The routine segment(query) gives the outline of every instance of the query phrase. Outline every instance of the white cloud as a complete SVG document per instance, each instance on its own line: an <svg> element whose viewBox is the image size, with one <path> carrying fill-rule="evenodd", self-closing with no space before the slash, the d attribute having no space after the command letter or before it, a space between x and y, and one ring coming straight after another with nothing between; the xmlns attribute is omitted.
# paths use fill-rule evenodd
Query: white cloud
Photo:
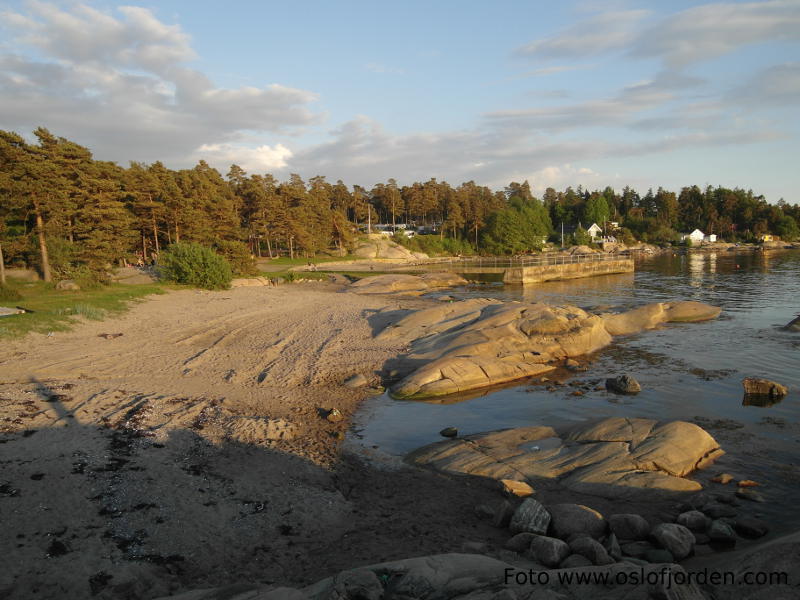
<svg viewBox="0 0 800 600"><path fill-rule="evenodd" d="M779 41L800 42L800 3L796 0L766 0L762 2L722 2L695 6L665 17L655 18L646 10L612 10L593 15L555 35L532 42L516 50L519 55L543 59L591 57L603 52L626 51L632 56L662 59L668 68L679 68L695 62L712 59L732 52L741 47L758 43Z"/></svg>
<svg viewBox="0 0 800 600"><path fill-rule="evenodd" d="M552 36L532 42L517 49L517 55L546 59L561 58L580 58L627 47L636 37L637 29L640 23L650 12L645 10L616 10L595 15Z"/></svg>
<svg viewBox="0 0 800 600"><path fill-rule="evenodd" d="M280 144L273 146L263 145L256 147L251 147L233 144L202 144L193 154L194 160L198 161L202 159L211 164L219 166L223 169L235 163L247 171L253 173L260 173L284 169L287 165L287 161L293 156L292 150Z"/></svg>
<svg viewBox="0 0 800 600"><path fill-rule="evenodd" d="M204 74L185 65L196 56L189 36L177 25L162 24L149 9L123 5L113 15L80 3L67 8L52 3L33 1L27 14L9 11L2 15L19 54L0 54L0 94L2 98L0 128L30 130L43 124L55 133L86 144L102 158L117 160L153 160L154 151L164 161L185 164L194 149L205 143L224 144L238 141L247 132L289 132L320 122L321 115L312 112L310 105L318 99L316 93L275 84L262 87L218 88ZM35 50L37 59L22 53L30 49Z"/></svg>
<svg viewBox="0 0 800 600"><path fill-rule="evenodd" d="M390 66L380 63L372 62L367 63L363 66L368 71L379 74L388 74L401 75L405 73L405 69Z"/></svg>

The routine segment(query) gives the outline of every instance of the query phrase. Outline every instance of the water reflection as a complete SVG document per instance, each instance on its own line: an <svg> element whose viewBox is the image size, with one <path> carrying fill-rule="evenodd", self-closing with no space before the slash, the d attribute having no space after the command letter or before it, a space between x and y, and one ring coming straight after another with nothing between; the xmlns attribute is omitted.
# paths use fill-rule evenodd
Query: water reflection
<svg viewBox="0 0 800 600"><path fill-rule="evenodd" d="M800 403L797 396L800 382L800 334L780 329L796 315L800 296L800 253L791 251L762 253L751 252L669 253L637 260L636 273L512 287L497 285L469 286L451 294L460 297L493 297L502 299L575 305L599 310L612 306L628 308L656 301L696 300L724 307L720 319L704 323L670 325L634 336L617 338L613 345L590 358L588 372L563 374L578 384L583 396L571 396L576 387L552 385L560 377L547 373L550 382L537 385L525 382L443 399L436 404L392 400L386 396L371 402L362 418L364 437L385 451L400 454L436 439L443 426L455 426L463 433L537 424L555 426L595 417L618 416L664 419L723 418L757 424L767 411L771 417L796 422L800 416ZM742 398L741 379L746 376L765 377L790 387L790 394L781 403ZM643 391L633 398L621 398L598 388L606 376L630 373L643 385Z"/></svg>

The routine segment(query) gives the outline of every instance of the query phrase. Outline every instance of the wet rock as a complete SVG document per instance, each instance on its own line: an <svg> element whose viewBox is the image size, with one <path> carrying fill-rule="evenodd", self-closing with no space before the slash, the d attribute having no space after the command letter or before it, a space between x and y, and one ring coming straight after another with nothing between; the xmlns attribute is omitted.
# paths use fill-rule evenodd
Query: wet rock
<svg viewBox="0 0 800 600"><path fill-rule="evenodd" d="M594 565L590 560L585 557L578 554L571 554L561 563L560 568L564 569L568 569L584 567L590 567Z"/></svg>
<svg viewBox="0 0 800 600"><path fill-rule="evenodd" d="M695 546L708 544L711 541L709 536L703 533L694 532L695 542Z"/></svg>
<svg viewBox="0 0 800 600"><path fill-rule="evenodd" d="M545 536L536 536L531 542L529 550L529 555L537 562L548 567L556 567L571 554L570 547L566 542L559 539Z"/></svg>
<svg viewBox="0 0 800 600"><path fill-rule="evenodd" d="M722 473L715 476L710 480L713 482L723 484L727 484L735 479L733 476L727 473Z"/></svg>
<svg viewBox="0 0 800 600"><path fill-rule="evenodd" d="M503 493L509 496L519 497L524 498L532 495L535 493L533 488L525 482L508 479L501 479L500 482Z"/></svg>
<svg viewBox="0 0 800 600"><path fill-rule="evenodd" d="M721 520L713 520L708 529L707 534L711 541L718 544L727 545L734 545L736 542L736 536L734 530L728 524Z"/></svg>
<svg viewBox="0 0 800 600"><path fill-rule="evenodd" d="M546 533L551 520L550 513L545 509L543 505L533 498L526 498L515 511L510 522L509 528L512 533L528 532L543 535Z"/></svg>
<svg viewBox="0 0 800 600"><path fill-rule="evenodd" d="M754 539L766 535L769 531L769 527L767 523L762 520L752 517L737 517L733 526L736 532L743 537Z"/></svg>
<svg viewBox="0 0 800 600"><path fill-rule="evenodd" d="M694 537L690 530L681 525L670 523L662 523L652 529L651 536L659 546L669 551L676 560L681 560L690 555L694 544Z"/></svg>
<svg viewBox="0 0 800 600"><path fill-rule="evenodd" d="M575 534L585 534L593 538L599 538L605 533L607 524L602 514L584 505L564 503L548 506L551 519L550 525L552 534L556 537L566 539Z"/></svg>
<svg viewBox="0 0 800 600"><path fill-rule="evenodd" d="M726 517L735 517L737 513L735 509L732 506L713 502L702 507L701 511L706 515L712 519L716 519Z"/></svg>
<svg viewBox="0 0 800 600"><path fill-rule="evenodd" d="M644 559L649 563L673 563L676 559L669 550L661 548L652 548L645 552Z"/></svg>
<svg viewBox="0 0 800 600"><path fill-rule="evenodd" d="M581 366L579 362L573 359L567 359L564 363L564 367L572 371L577 371L581 370Z"/></svg>
<svg viewBox="0 0 800 600"><path fill-rule="evenodd" d="M628 375L622 375L618 377L606 379L605 385L607 390L620 394L635 394L641 391L641 386L634 378Z"/></svg>
<svg viewBox="0 0 800 600"><path fill-rule="evenodd" d="M533 539L537 537L537 534L522 532L524 533L519 533L513 536L504 544L504 548L518 553L522 553L528 550Z"/></svg>
<svg viewBox="0 0 800 600"><path fill-rule="evenodd" d="M757 487L761 485L757 482L752 480L746 479L738 481L737 486L741 488L753 487Z"/></svg>
<svg viewBox="0 0 800 600"><path fill-rule="evenodd" d="M568 548L575 554L581 555L591 561L593 565L605 565L612 564L614 561L608 554L605 548L596 540L589 537L581 537L571 541Z"/></svg>
<svg viewBox="0 0 800 600"><path fill-rule="evenodd" d="M765 396L771 398L781 398L787 395L788 389L784 386L775 382L766 379L751 377L746 377L742 382L744 389L746 395L755 396Z"/></svg>
<svg viewBox="0 0 800 600"><path fill-rule="evenodd" d="M608 520L611 531L620 539L625 540L646 540L650 531L650 525L643 517L637 514L617 514L609 516Z"/></svg>
<svg viewBox="0 0 800 600"><path fill-rule="evenodd" d="M623 555L638 558L643 558L648 551L654 548L651 543L644 541L638 541L620 545L620 547Z"/></svg>
<svg viewBox="0 0 800 600"><path fill-rule="evenodd" d="M439 432L440 435L447 438L454 438L458 436L458 432L457 428L453 427L446 427Z"/></svg>
<svg viewBox="0 0 800 600"><path fill-rule="evenodd" d="M763 495L757 491L751 488L738 488L736 492L736 496L740 498L754 502L762 503L766 501Z"/></svg>
<svg viewBox="0 0 800 600"><path fill-rule="evenodd" d="M683 526L694 532L705 531L711 522L711 519L702 512L697 510L683 512L678 516L677 521L678 524Z"/></svg>
<svg viewBox="0 0 800 600"><path fill-rule="evenodd" d="M800 315L787 324L783 329L794 332L800 332Z"/></svg>
<svg viewBox="0 0 800 600"><path fill-rule="evenodd" d="M495 528L505 528L509 526L515 511L514 507L507 499L500 502L495 510L492 523Z"/></svg>
<svg viewBox="0 0 800 600"><path fill-rule="evenodd" d="M368 385L368 381L366 377L362 374L353 374L344 381L343 385L348 388L353 389L364 387Z"/></svg>

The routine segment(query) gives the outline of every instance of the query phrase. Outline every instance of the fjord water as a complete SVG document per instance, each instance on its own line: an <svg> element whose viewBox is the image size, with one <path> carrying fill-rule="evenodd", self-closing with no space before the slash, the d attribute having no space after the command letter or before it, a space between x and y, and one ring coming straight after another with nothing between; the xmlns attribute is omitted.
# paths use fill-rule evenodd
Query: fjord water
<svg viewBox="0 0 800 600"><path fill-rule="evenodd" d="M668 325L661 329L615 339L611 346L588 358L586 372L564 375L566 384L548 392L547 385L522 382L513 386L481 392L466 398L445 398L438 402L395 401L385 395L367 402L357 421L357 435L365 447L378 447L382 453L398 455L441 438L437 432L447 425L458 428L460 434L537 424L557 426L590 418L617 416L665 419L728 419L747 425L763 423L797 423L800 419L800 334L781 329L800 312L800 253L795 251L740 252L668 253L638 260L635 273L513 287L496 284L471 285L448 293L461 298L478 296L529 302L564 303L599 311L627 309L653 302L695 300L723 307L720 318L704 323ZM766 377L790 387L790 394L773 406L744 405L741 380L747 376ZM619 396L600 389L606 377L627 373L639 380L644 391L635 396ZM758 427L759 435L790 438L792 428ZM582 396L571 395L575 389L585 390ZM571 387L569 383L583 383L581 388Z"/></svg>

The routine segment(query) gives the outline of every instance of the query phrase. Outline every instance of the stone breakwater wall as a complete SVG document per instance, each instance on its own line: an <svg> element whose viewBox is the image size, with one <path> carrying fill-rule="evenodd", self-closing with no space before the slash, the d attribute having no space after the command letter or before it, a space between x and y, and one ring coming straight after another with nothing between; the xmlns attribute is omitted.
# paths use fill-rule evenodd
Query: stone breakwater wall
<svg viewBox="0 0 800 600"><path fill-rule="evenodd" d="M528 284L549 281L573 279L601 275L634 272L634 261L630 258L618 258L620 259L591 261L567 264L555 264L513 267L506 268L502 281L506 284Z"/></svg>

